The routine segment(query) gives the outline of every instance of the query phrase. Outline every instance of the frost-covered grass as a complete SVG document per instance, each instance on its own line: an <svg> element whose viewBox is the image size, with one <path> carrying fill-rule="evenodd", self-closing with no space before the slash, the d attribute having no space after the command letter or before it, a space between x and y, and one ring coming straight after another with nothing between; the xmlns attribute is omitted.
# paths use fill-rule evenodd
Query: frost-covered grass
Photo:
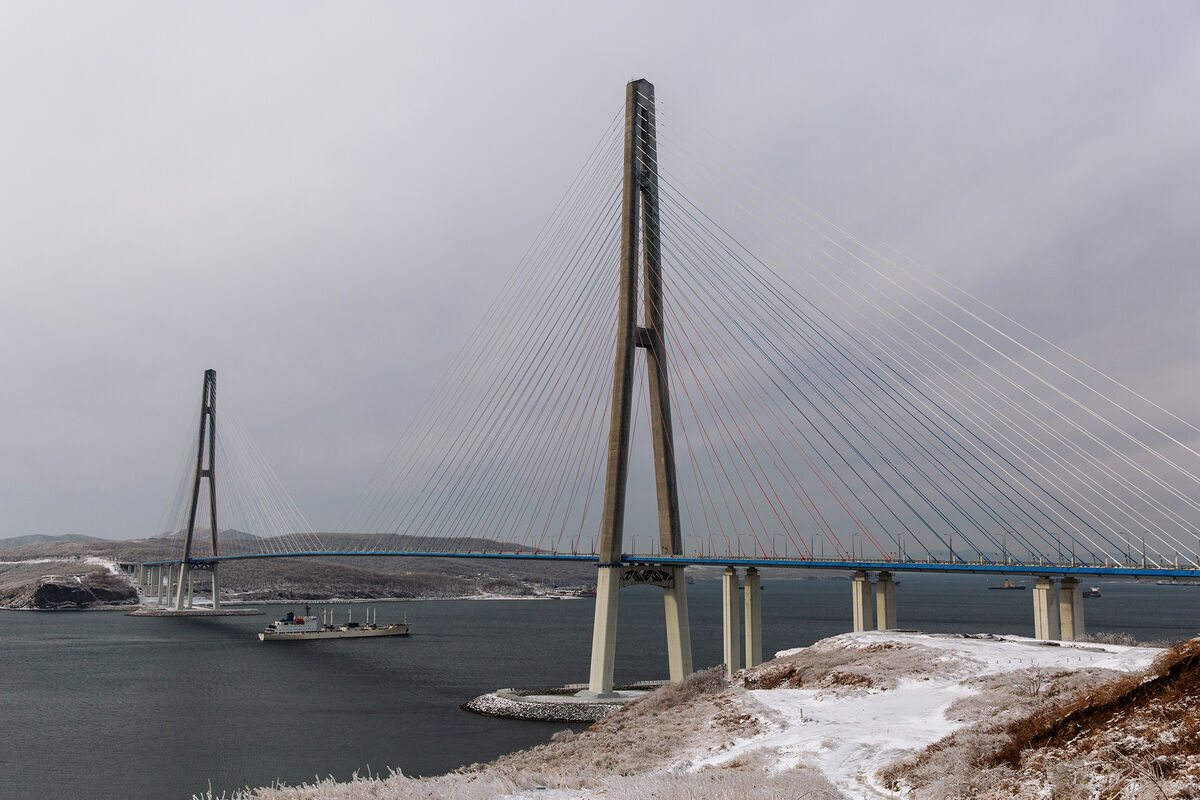
<svg viewBox="0 0 1200 800"><path fill-rule="evenodd" d="M1039 767L1045 780L1036 788L1024 763L997 758L1012 728L1111 685L1114 677L1140 675L1160 651L1112 644L1052 645L1018 637L929 635L893 632L869 632L832 637L807 648L782 652L774 660L725 680L721 667L696 674L680 685L664 687L608 716L579 735L564 730L547 744L434 778L412 779L403 776L247 790L229 800L407 800L411 798L694 798L871 798L1066 797L1055 786L1067 786L1071 771L1049 762Z"/></svg>
<svg viewBox="0 0 1200 800"><path fill-rule="evenodd" d="M608 777L602 785L588 788L559 788L519 776L451 774L434 778L413 779L397 774L385 779L354 779L348 782L322 781L295 787L264 788L231 796L203 795L198 800L310 800L512 800L535 797L544 800L581 800L594 797L633 798L645 800L793 800L806 797L815 800L833 800L839 796L825 780L813 772L804 770L793 773L766 774L759 768L749 765L744 768L713 770L691 774L662 773L643 775L616 774Z"/></svg>
<svg viewBox="0 0 1200 800"><path fill-rule="evenodd" d="M995 715L1018 717L1023 707L1052 702L1074 682L1090 680L1076 675L1082 670L1102 682L1112 669L1116 674L1144 669L1157 651L1130 647L1052 645L1019 637L930 635L889 632L869 632L832 637L805 649L781 652L776 659L741 675L750 695L769 711L762 716L772 724L759 736L724 753L695 762L698 767L717 765L742 753L765 748L775 751L778 768L806 765L820 770L847 797L889 797L902 785L877 774L890 763L915 756L930 744ZM980 754L988 753L996 741L973 741Z"/></svg>
<svg viewBox="0 0 1200 800"><path fill-rule="evenodd" d="M1039 682L1031 682L1029 672L1005 674L975 700L996 709L971 728L961 729L914 756L891 764L881 774L886 787L909 796L937 800L957 798L1103 798L1107 800L1135 800L1139 798L1200 798L1200 638L1163 652L1145 672L1087 671L1043 674ZM1035 685L1042 691L1014 708L1005 706L1004 695L1018 695Z"/></svg>

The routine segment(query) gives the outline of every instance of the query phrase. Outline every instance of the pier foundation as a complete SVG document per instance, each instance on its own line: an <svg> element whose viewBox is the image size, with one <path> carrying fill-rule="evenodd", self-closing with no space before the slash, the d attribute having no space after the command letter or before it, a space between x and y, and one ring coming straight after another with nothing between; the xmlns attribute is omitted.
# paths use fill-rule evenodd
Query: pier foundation
<svg viewBox="0 0 1200 800"><path fill-rule="evenodd" d="M858 632L866 631L872 627L872 605L871 600L872 585L868 573L862 570L857 570L854 574L851 585L852 595L852 603L853 631Z"/></svg>
<svg viewBox="0 0 1200 800"><path fill-rule="evenodd" d="M1054 640L1060 636L1059 610L1058 593L1053 578L1043 576L1036 579L1033 591L1035 639Z"/></svg>
<svg viewBox="0 0 1200 800"><path fill-rule="evenodd" d="M890 572L882 571L878 575L875 587L876 620L878 630L893 630L898 627L897 622L895 588L895 582Z"/></svg>
<svg viewBox="0 0 1200 800"><path fill-rule="evenodd" d="M722 575L723 641L724 662L728 674L731 675L741 669L740 600L737 570L728 566Z"/></svg>
<svg viewBox="0 0 1200 800"><path fill-rule="evenodd" d="M745 645L745 662L747 668L762 664L761 582L761 578L756 568L750 566L746 571L744 583Z"/></svg>
<svg viewBox="0 0 1200 800"><path fill-rule="evenodd" d="M1060 625L1061 637L1062 641L1074 641L1082 638L1084 634L1084 614L1082 592L1078 579L1067 577L1061 580L1058 592L1058 613Z"/></svg>
<svg viewBox="0 0 1200 800"><path fill-rule="evenodd" d="M186 606L186 585L190 579L191 570L188 564L185 562L180 564L179 571L179 577L176 583L176 587L175 591L169 595L169 605L172 601L176 610L183 610Z"/></svg>

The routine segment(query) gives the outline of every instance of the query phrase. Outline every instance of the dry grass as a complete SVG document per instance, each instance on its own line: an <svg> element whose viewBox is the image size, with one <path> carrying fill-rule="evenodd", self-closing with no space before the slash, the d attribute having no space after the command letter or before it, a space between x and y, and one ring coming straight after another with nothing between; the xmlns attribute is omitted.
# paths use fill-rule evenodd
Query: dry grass
<svg viewBox="0 0 1200 800"><path fill-rule="evenodd" d="M981 694L951 706L950 714L980 723L952 734L913 757L891 764L879 775L885 786L923 799L1041 797L1057 800L1135 800L1139 798L1200 798L1200 638L1179 644L1163 653L1146 672L1114 678L1100 670L1039 676L1041 691L1031 694L1029 677L1017 672L982 680ZM1014 699L1024 692L1022 702L1005 705L1004 697Z"/></svg>
<svg viewBox="0 0 1200 800"><path fill-rule="evenodd" d="M642 715L653 714L691 702L697 698L722 692L730 686L723 666L718 666L694 673L677 684L667 684L626 706L626 712Z"/></svg>
<svg viewBox="0 0 1200 800"><path fill-rule="evenodd" d="M995 754L994 761L1015 764L1024 750L1071 741L1088 730L1107 729L1118 719L1126 719L1131 713L1152 718L1163 723L1150 732L1156 735L1167 727L1182 737L1183 754L1200 756L1200 699L1195 695L1200 688L1200 639L1193 639L1170 648L1158 657L1146 673L1125 676L1095 688L1067 703L1043 710L1008 726L1009 744Z"/></svg>
<svg viewBox="0 0 1200 800"><path fill-rule="evenodd" d="M947 719L970 724L988 722L993 727L1025 717L1038 708L1056 707L1083 693L1120 678L1124 673L1106 669L1052 670L1040 668L1029 668L1009 672L982 676L964 681L964 686L974 689L975 693L953 702L946 712Z"/></svg>
<svg viewBox="0 0 1200 800"><path fill-rule="evenodd" d="M840 796L827 781L811 770L803 769L767 774L756 764L743 767L687 773L665 773L646 775L616 775L605 781L603 787L565 790L568 797L587 798L595 796L633 800L790 800L838 800ZM505 775L465 776L456 773L427 779L412 779L397 773L385 779L356 778L342 784L331 779L295 787L269 787L226 796L207 793L193 800L492 800L521 793L540 794L542 789L561 789L555 797L563 797L562 789L552 784L541 784L524 776L510 777Z"/></svg>

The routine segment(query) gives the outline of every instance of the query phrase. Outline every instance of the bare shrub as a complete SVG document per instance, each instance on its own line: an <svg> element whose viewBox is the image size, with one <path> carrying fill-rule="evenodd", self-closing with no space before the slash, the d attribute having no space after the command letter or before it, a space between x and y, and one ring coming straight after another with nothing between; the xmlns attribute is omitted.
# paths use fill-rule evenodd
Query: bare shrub
<svg viewBox="0 0 1200 800"><path fill-rule="evenodd" d="M1026 670L1022 677L1021 682L1022 693L1029 697L1036 697L1040 695L1043 687L1047 680L1047 676L1044 670L1038 669Z"/></svg>

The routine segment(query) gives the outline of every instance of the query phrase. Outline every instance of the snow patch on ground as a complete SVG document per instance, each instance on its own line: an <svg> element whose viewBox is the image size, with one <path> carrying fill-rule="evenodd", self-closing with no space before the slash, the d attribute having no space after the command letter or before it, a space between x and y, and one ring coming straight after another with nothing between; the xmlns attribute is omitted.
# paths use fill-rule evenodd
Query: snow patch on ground
<svg viewBox="0 0 1200 800"><path fill-rule="evenodd" d="M806 766L817 768L848 797L892 797L872 780L876 772L899 757L916 752L968 723L948 720L945 712L954 702L979 691L965 683L973 678L1031 668L1066 670L1093 668L1132 672L1146 670L1161 649L1080 643L1054 643L1014 636L971 637L890 632L869 632L840 635L817 644L824 647L836 644L859 650L885 645L920 648L956 667L944 673L933 671L901 678L895 688L840 693L822 689L751 689L747 694L774 724L771 730L718 754L701 758L686 767L691 770L716 766L764 749L775 752L774 771ZM786 658L801 655L806 648L781 651L776 657ZM877 654L885 661L888 651Z"/></svg>

